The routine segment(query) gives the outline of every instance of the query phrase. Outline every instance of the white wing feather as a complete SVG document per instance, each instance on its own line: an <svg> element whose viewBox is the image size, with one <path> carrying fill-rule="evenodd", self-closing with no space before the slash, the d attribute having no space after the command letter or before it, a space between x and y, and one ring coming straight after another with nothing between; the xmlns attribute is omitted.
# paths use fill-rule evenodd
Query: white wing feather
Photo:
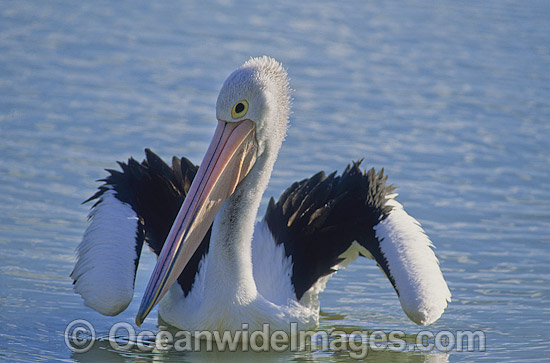
<svg viewBox="0 0 550 363"><path fill-rule="evenodd" d="M411 320L420 325L427 325L432 323L440 317L451 300L451 294L441 272L438 260L433 251L434 246L423 230L418 221L406 213L401 204L394 199L396 194L388 196L387 205L394 207L388 217L375 226L376 236L380 242L380 248L388 263L389 269L399 293L399 299L403 310Z"/></svg>
<svg viewBox="0 0 550 363"><path fill-rule="evenodd" d="M129 205L117 199L113 190L108 190L101 197L99 202L91 211L89 217L90 222L82 240L77 249L77 262L71 275L74 281L74 291L82 296L86 305L105 315L116 315L125 310L132 299L134 291L135 261L138 256L136 250L136 240L138 224L137 215Z"/></svg>

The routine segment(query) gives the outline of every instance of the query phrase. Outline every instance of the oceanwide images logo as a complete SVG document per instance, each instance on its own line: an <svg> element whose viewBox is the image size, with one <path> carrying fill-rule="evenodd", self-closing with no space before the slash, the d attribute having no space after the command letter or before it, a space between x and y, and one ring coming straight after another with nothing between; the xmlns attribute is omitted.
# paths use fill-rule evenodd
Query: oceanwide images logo
<svg viewBox="0 0 550 363"><path fill-rule="evenodd" d="M234 331L178 331L160 330L156 332L144 330L137 333L132 325L126 322L118 322L111 327L107 338L111 347L118 351L128 351L136 349L145 352L166 352L171 350L184 352L221 351L285 352L328 351L348 352L351 358L362 359L366 357L369 351L422 352L477 351L485 351L486 334L482 331L445 331L433 332L426 329L409 336L402 331L359 331L347 332L335 330L331 331L299 331L296 323L291 323L289 331L271 330L269 324L263 324L262 330L250 330L248 324L242 324L241 329ZM64 337L66 346L75 353L84 353L92 349L97 339L94 326L85 319L71 321L66 327Z"/></svg>

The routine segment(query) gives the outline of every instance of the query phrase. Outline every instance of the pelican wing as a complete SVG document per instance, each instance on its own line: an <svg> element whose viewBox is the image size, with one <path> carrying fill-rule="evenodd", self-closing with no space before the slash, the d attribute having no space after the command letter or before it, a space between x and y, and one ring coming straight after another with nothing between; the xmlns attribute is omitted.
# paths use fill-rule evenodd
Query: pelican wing
<svg viewBox="0 0 550 363"><path fill-rule="evenodd" d="M116 315L125 310L133 297L135 277L144 240L155 253L159 255L177 213L187 193L198 168L186 158L179 159L174 156L171 168L151 151L146 149L146 158L141 164L132 158L126 163L119 162L122 171L108 170L110 174L107 178L103 179L104 183L96 194L86 201L96 201L89 215L89 224L77 249L77 261L71 275L74 281L74 290L82 296L86 305L105 315ZM200 260L207 250L210 233L208 233L190 262L177 280L186 294L191 289Z"/></svg>
<svg viewBox="0 0 550 363"><path fill-rule="evenodd" d="M432 249L433 245L416 220L407 214L395 199L394 186L386 184L387 176L383 176L383 169L378 174L372 169L363 173L359 167L361 161L347 167L340 177L333 173L327 176L322 172L292 185L284 192L277 203L271 199L264 219L277 245L284 245L285 254L292 262L291 280L297 299L308 302L322 290L328 276L361 255L375 260L396 291L404 311L410 319L419 324L429 324L438 319L447 305L451 295L440 270L438 261Z"/></svg>

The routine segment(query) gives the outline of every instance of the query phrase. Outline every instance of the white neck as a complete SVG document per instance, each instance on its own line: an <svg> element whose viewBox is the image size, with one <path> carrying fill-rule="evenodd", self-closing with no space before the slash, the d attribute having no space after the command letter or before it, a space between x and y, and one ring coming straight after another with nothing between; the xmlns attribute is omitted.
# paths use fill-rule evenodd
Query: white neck
<svg viewBox="0 0 550 363"><path fill-rule="evenodd" d="M251 244L255 220L262 196L267 186L277 153L264 152L257 160L254 166L229 199L225 202L215 218L213 225L208 256L207 269L205 279L204 302L230 301L243 306L257 297L257 291L253 276Z"/></svg>

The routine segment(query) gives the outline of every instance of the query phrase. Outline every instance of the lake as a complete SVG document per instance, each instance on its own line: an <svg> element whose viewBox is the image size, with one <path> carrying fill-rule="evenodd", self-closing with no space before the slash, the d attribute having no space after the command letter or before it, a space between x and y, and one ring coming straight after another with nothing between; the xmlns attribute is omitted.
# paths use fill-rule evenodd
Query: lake
<svg viewBox="0 0 550 363"><path fill-rule="evenodd" d="M106 317L84 306L81 297L73 292L69 275L75 262L75 250L85 229L90 205L80 204L94 193L107 168L117 168L116 160L143 159L143 148L149 147L168 162L173 155L185 156L199 164L215 128L215 104L218 91L228 74L251 56L270 55L282 62L289 72L294 101L291 125L260 210L262 214L270 196L278 197L287 186L318 171L342 171L349 162L364 158L363 167L384 168L407 212L419 220L437 247L436 253L454 298L442 317L430 327L417 326L406 317L390 284L371 260L361 259L334 275L321 295L322 314L319 331L402 331L410 344L422 333L480 331L485 336L485 348L395 352L389 350L369 351L368 361L393 362L533 362L550 361L550 3L546 1L371 2L365 1L239 1L95 2L3 0L0 13L0 325L0 360L8 362L85 362L102 361L125 362L219 360L316 361L351 361L350 350L321 349L276 353L165 352L117 351L106 339L114 323L130 323L137 331L159 331L156 308L139 329L133 322L156 257L144 250L136 282L136 298L120 316ZM79 318L91 323L96 331L93 350L76 354L65 345L64 332L68 325Z"/></svg>

